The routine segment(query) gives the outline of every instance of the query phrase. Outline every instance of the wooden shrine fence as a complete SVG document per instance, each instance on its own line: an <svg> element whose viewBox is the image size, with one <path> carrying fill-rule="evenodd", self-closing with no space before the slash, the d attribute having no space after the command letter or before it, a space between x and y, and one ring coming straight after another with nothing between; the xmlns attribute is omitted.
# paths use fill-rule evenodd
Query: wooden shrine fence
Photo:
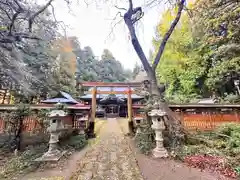
<svg viewBox="0 0 240 180"><path fill-rule="evenodd" d="M235 123L240 123L240 105L233 105L211 104L207 105L201 104L188 104L184 105L183 104L179 105L169 105L172 110L178 113L184 126L188 130L210 130L214 129L220 125L224 123L234 122ZM24 128L23 126L24 131L29 132L33 131L40 126L38 120L34 117L26 117L23 122ZM74 129L79 129L79 124L76 119L73 115L67 117L68 124L71 124ZM141 112L139 111L143 105L133 105L133 117L142 116ZM6 130L7 126L4 120L0 118L0 133L2 133ZM0 112L6 110L6 108L2 108L4 105L0 105ZM8 109L13 109L12 105L11 108L7 108Z"/></svg>
<svg viewBox="0 0 240 180"><path fill-rule="evenodd" d="M23 131L26 132L33 132L37 130L40 130L41 128L41 126L38 120L37 121L37 117L31 116L27 117L23 120ZM68 121L68 123L65 123L73 126L71 127L74 129L78 129L80 128L80 124L74 117L72 122L72 117L66 117L66 121ZM0 133L5 133L7 130L8 126L8 122L4 120L1 117L0 119ZM43 129L44 132L46 132L46 129Z"/></svg>
<svg viewBox="0 0 240 180"><path fill-rule="evenodd" d="M191 131L194 130L212 130L225 123L240 123L240 105L222 104L180 104L174 104L176 105L170 104L169 106L173 111L179 115L181 120L183 124L186 129ZM142 110L140 110L141 105L133 105L133 111L134 117L141 116L143 116Z"/></svg>
<svg viewBox="0 0 240 180"><path fill-rule="evenodd" d="M23 121L23 131L26 132L34 132L35 130L39 130L42 128L39 121L38 121L37 117L33 116L27 116ZM80 125L76 118L75 114L74 113L70 113L68 116L64 117L64 125L70 127L68 126L72 126L73 129L79 129ZM82 106L78 106L70 105L66 107L68 108L67 109L71 111L78 111L80 110L85 111L89 111L90 109L90 107L86 105ZM8 130L9 124L9 122L5 120L0 116L0 133L4 133ZM49 105L43 104L45 105L40 104L38 105L31 105L30 108L34 110L47 109L51 109L55 107L54 105ZM6 111L13 110L14 110L17 108L13 105L0 105L0 114ZM46 132L46 130L42 130L45 132Z"/></svg>

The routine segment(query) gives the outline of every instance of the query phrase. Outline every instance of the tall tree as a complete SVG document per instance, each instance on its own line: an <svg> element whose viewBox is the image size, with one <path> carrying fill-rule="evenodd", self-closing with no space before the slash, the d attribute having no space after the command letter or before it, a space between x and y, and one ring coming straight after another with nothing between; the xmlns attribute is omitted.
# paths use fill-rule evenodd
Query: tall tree
<svg viewBox="0 0 240 180"><path fill-rule="evenodd" d="M55 33L57 28L53 16L47 10L53 0L49 0L46 4L40 5L34 2L29 2L21 0L20 1L12 0L4 0L0 2L0 17L1 21L0 36L0 49L1 57L0 65L1 69L0 73L11 79L11 82L15 82L15 84L20 85L24 90L24 92L31 90L31 86L32 82L29 84L29 80L36 82L38 81L37 77L33 76L29 67L29 66L25 64L39 58L41 59L46 57L41 48L47 48L49 42L55 37ZM45 45L39 41L44 41Z"/></svg>
<svg viewBox="0 0 240 180"><path fill-rule="evenodd" d="M98 76L97 69L100 68L96 66L98 62L94 54L92 49L88 46L81 49L80 44L77 49L74 52L77 58L77 74L76 72L77 80L80 81L98 81Z"/></svg>
<svg viewBox="0 0 240 180"><path fill-rule="evenodd" d="M211 91L216 91L220 96L227 92L228 93L234 92L234 80L239 79L240 77L240 41L239 37L240 33L240 19L239 15L240 11L239 6L240 6L240 2L236 1L222 1L224 0L216 1L217 0L210 1L206 0L202 0L196 4L195 22L195 32L201 42L200 52L203 57L203 61L199 64L205 67L205 77L206 83Z"/></svg>
<svg viewBox="0 0 240 180"><path fill-rule="evenodd" d="M99 64L100 69L99 73L100 77L100 80L104 82L122 82L126 80L125 74L126 75L122 66L121 63L114 58L112 53L107 49L105 49L102 54L101 59L98 64Z"/></svg>
<svg viewBox="0 0 240 180"><path fill-rule="evenodd" d="M137 63L136 63L133 69L133 75L132 79L135 79L137 75L138 75L141 70L141 66Z"/></svg>
<svg viewBox="0 0 240 180"><path fill-rule="evenodd" d="M194 38L192 29L193 23L187 13L184 13L181 19L175 29L166 46L164 53L163 53L161 62L156 71L160 78L160 81L167 84L167 97L171 99L175 97L179 98L183 96L185 100L188 100L199 95L202 88L199 84L198 78L202 76L204 69L198 66L197 62L199 61L200 57L196 49L197 43L196 37ZM171 10L167 10L163 15L159 23L156 28L156 33L155 37L153 41L153 45L155 49L155 54L157 53L159 45L161 42L161 37L165 34L169 27L169 23L175 18L176 9Z"/></svg>
<svg viewBox="0 0 240 180"><path fill-rule="evenodd" d="M129 5L127 9L123 8L118 8L122 10L126 10L123 17L125 23L129 31L130 36L132 44L139 58L142 63L143 67L146 72L151 83L151 94L154 100L160 107L166 111L169 117L169 121L167 122L170 132L178 142L182 139L184 134L182 126L181 126L179 117L173 113L164 100L162 95L164 88L159 88L156 75L156 69L160 61L164 51L166 44L174 30L179 21L185 4L185 0L178 0L174 3L177 9L176 15L169 28L166 32L161 39L162 40L160 44L152 65L151 65L149 60L145 54L136 34L136 23L145 15L141 7L134 7L133 1L129 0ZM172 141L175 142L177 141Z"/></svg>
<svg viewBox="0 0 240 180"><path fill-rule="evenodd" d="M130 71L126 71L123 67L120 62L116 60L111 52L107 49L104 50L99 61L95 55L91 47L85 47L82 49L79 42L76 37L72 37L69 39L71 39L74 51L73 52L75 53L77 60L77 71L76 73L77 81L90 81L111 82L119 82L124 81L128 79L130 79L131 73Z"/></svg>
<svg viewBox="0 0 240 180"><path fill-rule="evenodd" d="M72 45L69 39L64 37L63 37L56 41L56 47L54 50L54 54L55 52L57 56L56 60L57 60L56 64L57 68L53 71L55 71L55 78L58 86L55 87L57 87L57 91L61 90L70 93L75 93L76 82L75 77L76 71L77 69L76 64L76 57L73 51Z"/></svg>

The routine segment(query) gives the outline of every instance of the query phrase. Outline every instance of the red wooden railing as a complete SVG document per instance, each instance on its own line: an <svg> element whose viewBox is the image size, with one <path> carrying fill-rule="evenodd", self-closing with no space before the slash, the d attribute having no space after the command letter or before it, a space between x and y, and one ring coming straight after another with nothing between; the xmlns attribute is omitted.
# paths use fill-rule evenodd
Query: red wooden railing
<svg viewBox="0 0 240 180"><path fill-rule="evenodd" d="M204 130L210 130L214 129L220 125L224 123L233 122L240 123L240 105L204 105L200 105L170 105L170 107L174 111L179 114L180 118L183 123L184 127L188 130L197 130L195 129ZM35 117L26 117L23 122L24 131L30 132L35 129L40 127L39 123ZM74 115L69 115L65 120L67 125L71 125L75 129L79 129L79 124L76 120L76 118L71 117ZM143 116L138 110L142 108L141 104L137 106L133 105L133 113L134 117ZM0 118L0 132L4 132L6 129L6 125L5 121ZM0 110L3 111L10 108L4 108L0 106ZM74 110L74 107L68 107L73 110ZM37 106L35 107L38 109L41 107ZM12 109L13 107L8 106ZM47 106L43 108L48 108Z"/></svg>
<svg viewBox="0 0 240 180"><path fill-rule="evenodd" d="M239 117L234 114L184 114L183 117L183 123L186 128L190 130L198 129L203 130L209 130L214 129L220 125L224 123L229 123L231 122L240 123L239 119L237 118Z"/></svg>
<svg viewBox="0 0 240 180"><path fill-rule="evenodd" d="M231 122L236 123L240 123L240 105L236 105L226 104L225 105L221 104L186 104L184 105L176 104L174 105L169 105L170 108L178 114L179 114L181 120L184 126L187 130L212 130L224 123L229 123ZM134 104L133 107L133 111L134 117L140 117L144 116L144 114L142 110L143 106Z"/></svg>
<svg viewBox="0 0 240 180"><path fill-rule="evenodd" d="M26 132L32 132L37 129L41 129L41 127L39 123L39 122L36 117L34 117L28 116L30 117L26 117L23 121L23 131ZM64 124L67 125L73 126L71 127L74 129L78 129L80 128L80 124L79 123L74 117L74 120L72 124L72 116L66 116L68 117L64 117ZM7 122L0 118L0 133L5 133L3 132L7 130ZM46 132L46 128L45 130L42 130Z"/></svg>

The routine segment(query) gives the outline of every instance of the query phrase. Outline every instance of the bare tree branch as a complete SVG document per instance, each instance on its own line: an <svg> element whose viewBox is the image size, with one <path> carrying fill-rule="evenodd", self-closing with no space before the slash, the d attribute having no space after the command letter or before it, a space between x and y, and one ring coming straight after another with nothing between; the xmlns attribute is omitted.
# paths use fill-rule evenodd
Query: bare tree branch
<svg viewBox="0 0 240 180"><path fill-rule="evenodd" d="M110 31L107 37L107 39L113 35L114 30L118 24L120 24L123 20L123 16L121 12L119 12L121 11L117 12L114 18L110 19L108 19L112 21L110 27ZM120 17L119 21L118 19L117 21L118 17ZM118 8L121 9L123 8ZM124 7L123 9L125 9Z"/></svg>
<svg viewBox="0 0 240 180"><path fill-rule="evenodd" d="M180 19L182 12L184 6L185 0L180 0L180 2L178 4L178 11L176 16L169 29L165 34L163 37L162 41L159 47L159 49L153 63L152 67L155 72L155 70L160 61L161 57L163 53L167 42L175 28Z"/></svg>
<svg viewBox="0 0 240 180"><path fill-rule="evenodd" d="M29 18L29 31L32 32L32 25L34 20L37 16L45 11L51 4L54 0L49 0L44 6L35 13Z"/></svg>
<svg viewBox="0 0 240 180"><path fill-rule="evenodd" d="M53 5L50 5L52 10L52 15L55 21L58 25L60 25L64 32L65 35L66 33L66 29L67 25L62 21L58 21L55 14L55 10Z"/></svg>
<svg viewBox="0 0 240 180"><path fill-rule="evenodd" d="M118 9L118 10L122 10L127 11L127 9L125 8L119 7L115 5L114 7Z"/></svg>
<svg viewBox="0 0 240 180"><path fill-rule="evenodd" d="M20 11L24 10L23 9L23 8L18 1L19 0L14 0L14 1L17 5Z"/></svg>
<svg viewBox="0 0 240 180"><path fill-rule="evenodd" d="M1 56L0 67L0 73L10 78L12 83L20 85L27 91L25 92L30 91L32 84L38 81L42 78L43 74L36 74L39 72L31 72L31 63L37 63L34 65L40 66L40 62L38 65L38 59L42 61L46 64L45 60L54 58L49 56L48 57L51 44L52 40L54 40L58 34L57 30L59 25L55 18L54 10L49 17L49 12L47 12L47 7L51 5L50 1L48 0L48 3L43 6L40 6L37 4L32 3L28 4L28 2L24 0L0 0L0 52ZM33 22L35 25L33 29L31 28ZM29 67L25 65L28 63ZM30 21L30 27L28 26Z"/></svg>
<svg viewBox="0 0 240 180"><path fill-rule="evenodd" d="M12 31L14 27L14 24L19 14L23 12L23 10L22 9L18 9L16 13L13 15L10 26L9 27L9 36L13 35L12 34Z"/></svg>
<svg viewBox="0 0 240 180"><path fill-rule="evenodd" d="M132 0L129 0L129 7L128 11L132 11L133 9L133 4Z"/></svg>
<svg viewBox="0 0 240 180"><path fill-rule="evenodd" d="M107 37L108 38L112 36L110 35L113 35L114 30L118 24L119 24L124 20L122 19L121 19L116 22L112 24L111 22L111 28L110 32Z"/></svg>
<svg viewBox="0 0 240 180"><path fill-rule="evenodd" d="M141 61L146 72L149 73L151 71L151 67L143 50L136 35L136 33L134 25L135 20L132 19L134 12L132 0L129 0L129 7L128 11L124 14L124 20L126 25L127 25L130 35L132 44L138 56Z"/></svg>

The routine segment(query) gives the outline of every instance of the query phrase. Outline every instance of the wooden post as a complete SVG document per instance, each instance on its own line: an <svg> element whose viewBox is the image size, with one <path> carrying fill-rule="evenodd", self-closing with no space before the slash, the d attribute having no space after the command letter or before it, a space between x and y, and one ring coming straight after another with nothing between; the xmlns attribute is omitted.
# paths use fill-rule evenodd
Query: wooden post
<svg viewBox="0 0 240 180"><path fill-rule="evenodd" d="M128 104L128 117L129 121L132 121L132 102L131 93L131 89L129 86L128 91L128 96L127 100Z"/></svg>
<svg viewBox="0 0 240 180"><path fill-rule="evenodd" d="M91 116L89 124L88 137L90 138L94 138L95 136L94 130L95 128L95 123L96 107L96 101L97 87L94 87L92 91L92 99L91 112Z"/></svg>
<svg viewBox="0 0 240 180"><path fill-rule="evenodd" d="M131 91L131 87L128 87L128 91L127 95L128 95L127 101L128 109L128 125L129 133L132 134L133 134L133 127L132 112L132 104Z"/></svg>
<svg viewBox="0 0 240 180"><path fill-rule="evenodd" d="M92 91L92 102L91 109L92 107L91 121L94 121L96 113L96 101L97 87L94 87Z"/></svg>

